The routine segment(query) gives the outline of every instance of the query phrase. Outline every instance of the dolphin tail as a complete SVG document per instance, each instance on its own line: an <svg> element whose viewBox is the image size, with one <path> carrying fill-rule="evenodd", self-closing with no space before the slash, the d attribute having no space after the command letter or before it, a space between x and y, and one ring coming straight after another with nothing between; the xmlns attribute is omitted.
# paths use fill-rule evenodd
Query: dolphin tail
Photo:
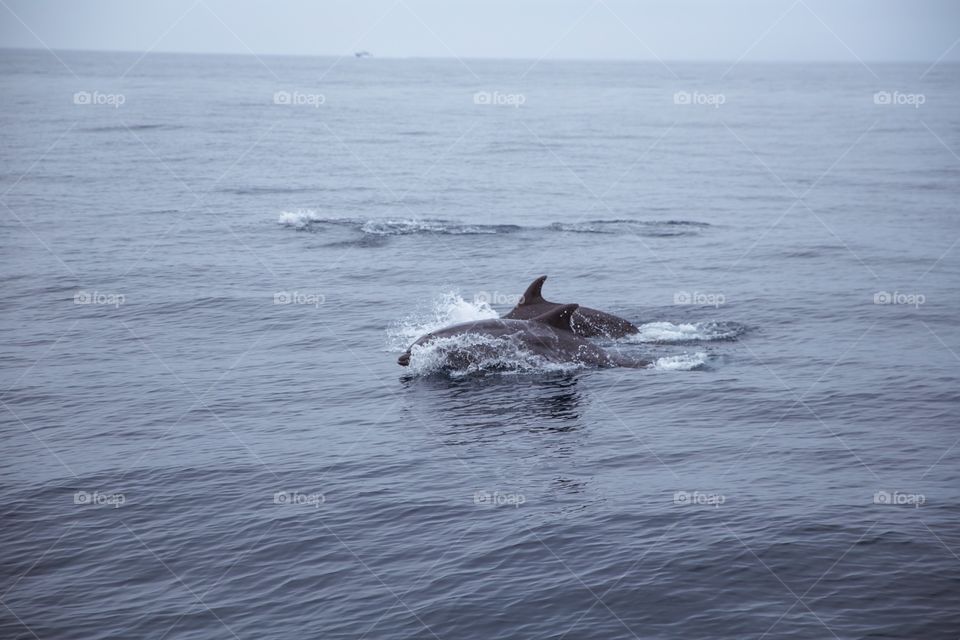
<svg viewBox="0 0 960 640"><path fill-rule="evenodd" d="M542 296L541 289L547 277L546 275L539 277L530 284L522 296L517 306L521 306L545 302Z"/></svg>
<svg viewBox="0 0 960 640"><path fill-rule="evenodd" d="M540 322L561 330L572 331L571 322L572 314L579 308L579 304L567 304L554 309L544 314L531 319L531 321Z"/></svg>

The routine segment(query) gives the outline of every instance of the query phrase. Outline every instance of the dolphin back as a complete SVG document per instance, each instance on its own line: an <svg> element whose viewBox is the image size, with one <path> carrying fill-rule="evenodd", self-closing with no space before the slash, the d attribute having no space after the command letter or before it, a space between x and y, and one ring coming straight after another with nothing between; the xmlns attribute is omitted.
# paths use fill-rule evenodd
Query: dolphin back
<svg viewBox="0 0 960 640"><path fill-rule="evenodd" d="M531 319L532 322L539 322L563 331L574 332L571 322L574 313L580 306L576 304L559 305L558 307L536 317Z"/></svg>

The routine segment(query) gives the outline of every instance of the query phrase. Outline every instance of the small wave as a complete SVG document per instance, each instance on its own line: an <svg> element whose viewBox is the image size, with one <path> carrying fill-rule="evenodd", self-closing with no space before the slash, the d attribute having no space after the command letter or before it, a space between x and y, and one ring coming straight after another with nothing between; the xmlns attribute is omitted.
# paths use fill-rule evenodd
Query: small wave
<svg viewBox="0 0 960 640"><path fill-rule="evenodd" d="M388 329L388 349L392 351L402 351L421 336L454 324L500 317L498 313L485 301L477 300L470 302L466 300L456 291L450 291L440 295L434 300L430 311L409 316L403 319Z"/></svg>
<svg viewBox="0 0 960 640"><path fill-rule="evenodd" d="M681 220L647 221L625 220L594 220L572 223L556 222L543 226L526 226L511 224L467 224L443 219L429 218L387 218L383 219L341 218L324 216L313 210L282 211L277 221L280 225L300 230L314 230L322 226L341 226L350 227L365 234L387 236L420 234L465 235L513 233L526 230L545 230L572 233L607 234L619 234L627 232L650 236L673 236L694 234L711 225L702 222Z"/></svg>
<svg viewBox="0 0 960 640"><path fill-rule="evenodd" d="M674 371L690 371L701 367L707 362L707 354L703 351L690 354L683 354L658 358L653 364L652 368L657 370Z"/></svg>
<svg viewBox="0 0 960 640"><path fill-rule="evenodd" d="M713 322L691 323L651 322L639 326L639 333L622 338L624 342L647 343L678 343L704 341L716 341L733 340L745 332L745 326L732 322Z"/></svg>
<svg viewBox="0 0 960 640"><path fill-rule="evenodd" d="M246 187L226 187L218 189L219 192L237 195L267 195L296 193L306 193L313 189L306 187L265 186L248 186Z"/></svg>
<svg viewBox="0 0 960 640"><path fill-rule="evenodd" d="M81 131L90 132L97 132L130 131L140 131L158 129L174 129L183 128L177 125L159 124L137 124L133 125L117 125L93 127L82 128Z"/></svg>
<svg viewBox="0 0 960 640"><path fill-rule="evenodd" d="M711 226L707 223L682 220L672 220L652 221L619 219L611 220L601 220L566 223L557 222L550 224L548 228L565 232L607 234L621 233L635 227L647 235L667 236L676 235L684 235L695 233L698 229Z"/></svg>
<svg viewBox="0 0 960 640"><path fill-rule="evenodd" d="M368 220L360 226L360 230L366 234L386 236L425 233L452 235L493 234L514 231L520 228L512 225L464 225L451 223L443 220L427 219L387 219L383 220Z"/></svg>
<svg viewBox="0 0 960 640"><path fill-rule="evenodd" d="M325 243L319 246L330 248L347 247L357 247L370 248L383 246L388 243L389 238L385 236L362 235L359 238Z"/></svg>
<svg viewBox="0 0 960 640"><path fill-rule="evenodd" d="M279 224L301 230L313 229L323 225L351 227L367 235L380 236L394 236L426 233L448 235L494 234L515 231L521 228L514 225L482 225L460 224L440 219L426 219L406 218L386 219L332 218L320 215L313 210L299 210L291 212L282 212L278 220Z"/></svg>

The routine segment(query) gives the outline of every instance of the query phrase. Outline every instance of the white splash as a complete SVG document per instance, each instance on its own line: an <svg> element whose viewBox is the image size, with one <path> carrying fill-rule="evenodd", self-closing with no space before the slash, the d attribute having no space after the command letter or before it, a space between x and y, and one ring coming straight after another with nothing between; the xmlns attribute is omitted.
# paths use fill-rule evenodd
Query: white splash
<svg viewBox="0 0 960 640"><path fill-rule="evenodd" d="M639 326L639 333L628 336L622 339L626 342L643 343L663 343L693 341L698 340L705 341L726 340L734 338L743 332L743 328L738 325L714 322L698 323L684 323L676 324L669 322L651 322Z"/></svg>
<svg viewBox="0 0 960 640"><path fill-rule="evenodd" d="M282 211L278 220L278 224L299 229L304 229L311 223L326 220L323 216L319 215L316 211L307 209L299 209L295 211Z"/></svg>
<svg viewBox="0 0 960 640"><path fill-rule="evenodd" d="M388 349L392 351L403 351L418 338L426 334L454 324L479 320L496 318L500 315L483 300L467 301L457 291L449 291L435 298L430 312L410 315L388 328Z"/></svg>
<svg viewBox="0 0 960 640"><path fill-rule="evenodd" d="M707 360L707 354L703 351L690 354L685 354L663 357L659 358L653 363L652 368L657 370L672 371L687 371L695 369L705 364Z"/></svg>
<svg viewBox="0 0 960 640"><path fill-rule="evenodd" d="M410 375L422 376L440 373L455 378L474 375L493 374L501 375L569 371L582 368L580 364L552 362L523 348L522 344L508 338L473 334L461 334L453 336L435 339L424 345L417 345L412 350L408 370Z"/></svg>

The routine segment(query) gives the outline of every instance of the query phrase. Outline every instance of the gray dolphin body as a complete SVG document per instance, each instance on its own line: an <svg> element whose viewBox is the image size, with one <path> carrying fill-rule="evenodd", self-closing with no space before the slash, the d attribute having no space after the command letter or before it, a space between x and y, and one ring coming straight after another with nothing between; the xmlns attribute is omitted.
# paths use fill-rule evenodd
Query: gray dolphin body
<svg viewBox="0 0 960 640"><path fill-rule="evenodd" d="M632 334L638 333L639 329L628 321L617 316L584 306L579 306L573 316L572 331L578 335L586 337L602 336L612 338L617 338ZM520 301L504 318L522 320L531 319L563 306L562 304L546 301L542 296L541 290L547 276L540 276L528 287Z"/></svg>
<svg viewBox="0 0 960 640"><path fill-rule="evenodd" d="M551 362L579 364L595 367L625 367L640 368L648 366L648 361L628 358L604 350L571 331L571 319L579 305L569 303L530 320L508 319L490 319L458 324L424 335L399 357L398 363L403 366L409 366L412 350L417 346L424 345L439 339L463 336L478 336L492 338L510 338L526 351L536 354ZM497 355L495 345L481 342L459 346L454 346L444 352L445 364L450 368L460 368Z"/></svg>

